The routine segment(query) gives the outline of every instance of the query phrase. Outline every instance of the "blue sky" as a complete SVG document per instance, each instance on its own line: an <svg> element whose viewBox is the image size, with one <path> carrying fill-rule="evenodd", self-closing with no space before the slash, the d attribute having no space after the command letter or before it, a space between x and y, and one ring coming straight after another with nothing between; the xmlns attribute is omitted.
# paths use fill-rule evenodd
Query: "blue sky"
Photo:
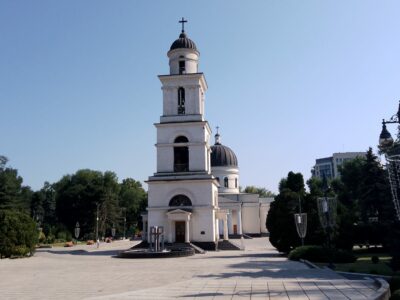
<svg viewBox="0 0 400 300"><path fill-rule="evenodd" d="M156 131L152 123L158 122L162 109L162 95L157 75L168 73L167 51L180 32L178 21L182 16L188 19L185 31L195 42L201 54L200 71L204 72L209 86L206 96L206 118L212 127L221 126L222 143L232 148L238 157L241 174L240 184L262 186L276 192L279 180L290 171L302 172L307 180L316 158L330 156L333 152L360 151L376 146L381 127L380 120L395 114L400 96L399 74L400 66L400 2L394 1L101 1L22 1L2 0L0 4L0 87L1 127L0 154L8 156L11 166L18 169L26 185L39 190L44 181L55 182L63 176L82 168L115 171L121 180L128 177L143 181L156 170L155 151Z"/></svg>

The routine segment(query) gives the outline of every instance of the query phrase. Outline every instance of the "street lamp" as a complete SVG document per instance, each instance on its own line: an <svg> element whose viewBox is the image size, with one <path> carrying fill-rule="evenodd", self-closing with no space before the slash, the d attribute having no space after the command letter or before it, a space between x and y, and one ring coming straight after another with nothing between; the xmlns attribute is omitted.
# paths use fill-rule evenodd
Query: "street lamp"
<svg viewBox="0 0 400 300"><path fill-rule="evenodd" d="M327 240L329 252L329 263L328 267L332 269L334 268L333 261L333 257L331 241L331 235L335 226L336 222L336 216L337 202L335 197L328 197L327 195L330 189L325 174L323 176L323 187L324 197L317 198L318 210L319 216L322 227L326 231L327 235Z"/></svg>
<svg viewBox="0 0 400 300"><path fill-rule="evenodd" d="M392 195L393 202L395 207L397 219L400 221L400 205L399 201L400 193L400 140L400 126L398 127L398 131L396 140L393 139L390 133L386 128L386 124L400 124L400 101L398 111L395 115L394 115L388 120L383 119L382 124L382 130L379 137L379 144L378 148L380 149L381 153L385 154L386 162L387 162L386 166L388 171L390 184Z"/></svg>
<svg viewBox="0 0 400 300"><path fill-rule="evenodd" d="M80 234L80 227L79 222L76 222L76 224L74 232L76 240L76 244L78 239L78 238Z"/></svg>
<svg viewBox="0 0 400 300"><path fill-rule="evenodd" d="M301 238L302 246L304 246L304 239L306 235L307 227L307 213L302 213L301 208L301 200L299 195L299 213L294 214L295 223L296 225L296 229L299 236Z"/></svg>
<svg viewBox="0 0 400 300"><path fill-rule="evenodd" d="M114 223L111 230L112 239L113 237L113 240L116 233L116 229L114 225Z"/></svg>

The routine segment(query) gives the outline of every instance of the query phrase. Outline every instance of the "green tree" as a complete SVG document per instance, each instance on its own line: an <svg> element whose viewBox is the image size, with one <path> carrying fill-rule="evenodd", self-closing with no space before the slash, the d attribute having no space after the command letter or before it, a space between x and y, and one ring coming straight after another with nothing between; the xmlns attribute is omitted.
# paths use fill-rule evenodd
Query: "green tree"
<svg viewBox="0 0 400 300"><path fill-rule="evenodd" d="M260 197L275 197L275 194L265 188L261 187L251 186L246 186L244 190L245 193L248 193L259 194Z"/></svg>
<svg viewBox="0 0 400 300"><path fill-rule="evenodd" d="M301 173L297 173L289 172L287 178L282 179L279 185L279 194L275 197L275 201L272 202L267 217L267 228L270 234L269 238L272 245L277 248L281 252L288 252L300 244L300 241L296 229L294 221L294 213L298 212L299 197L304 199L305 193L305 189L303 177Z"/></svg>
<svg viewBox="0 0 400 300"><path fill-rule="evenodd" d="M30 187L22 185L23 179L22 177L18 175L18 171L15 169L6 166L8 161L6 157L0 155L0 209L13 209L22 210L26 212L29 211L29 207L30 201L32 194Z"/></svg>
<svg viewBox="0 0 400 300"><path fill-rule="evenodd" d="M38 231L35 222L25 213L13 210L0 210L0 258L14 256L24 256L33 254L38 237Z"/></svg>
<svg viewBox="0 0 400 300"><path fill-rule="evenodd" d="M122 217L126 217L126 229L132 229L136 223L136 226L141 228L142 224L140 223L141 218L140 214L146 210L147 204L147 193L142 187L141 183L131 178L126 178L128 179L124 179L120 185L119 204L123 210Z"/></svg>

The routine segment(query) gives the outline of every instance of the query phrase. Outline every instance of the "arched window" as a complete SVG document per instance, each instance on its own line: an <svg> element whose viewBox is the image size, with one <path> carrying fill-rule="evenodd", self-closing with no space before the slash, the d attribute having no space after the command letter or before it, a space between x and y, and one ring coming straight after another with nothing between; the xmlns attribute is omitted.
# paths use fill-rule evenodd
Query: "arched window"
<svg viewBox="0 0 400 300"><path fill-rule="evenodd" d="M175 138L174 143L185 143L189 142L187 138L184 136L179 136Z"/></svg>
<svg viewBox="0 0 400 300"><path fill-rule="evenodd" d="M216 177L216 179L218 182L219 184L220 182L220 178L218 177Z"/></svg>
<svg viewBox="0 0 400 300"><path fill-rule="evenodd" d="M185 62L184 60L180 60L179 63L179 74L185 74Z"/></svg>
<svg viewBox="0 0 400 300"><path fill-rule="evenodd" d="M238 186L238 180L239 179L235 178L235 188L239 187Z"/></svg>
<svg viewBox="0 0 400 300"><path fill-rule="evenodd" d="M185 114L185 89L181 87L178 90L178 114Z"/></svg>
<svg viewBox="0 0 400 300"><path fill-rule="evenodd" d="M174 171L177 172L184 172L189 171L189 150L187 146L175 146L174 149ZM177 136L179 137L175 138L174 143L187 143L188 139L184 136Z"/></svg>
<svg viewBox="0 0 400 300"><path fill-rule="evenodd" d="M187 196L180 194L175 196L170 200L169 205L170 206L192 206L192 202L191 201Z"/></svg>
<svg viewBox="0 0 400 300"><path fill-rule="evenodd" d="M226 176L224 179L224 187L228 188L228 179Z"/></svg>

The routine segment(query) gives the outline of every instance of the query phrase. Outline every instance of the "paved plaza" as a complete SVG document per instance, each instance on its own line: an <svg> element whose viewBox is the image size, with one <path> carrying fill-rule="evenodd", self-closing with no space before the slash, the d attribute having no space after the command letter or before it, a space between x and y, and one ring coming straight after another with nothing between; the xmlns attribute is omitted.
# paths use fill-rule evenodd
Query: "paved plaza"
<svg viewBox="0 0 400 300"><path fill-rule="evenodd" d="M120 259L112 257L120 250L126 249L138 242L119 241L109 244L101 244L100 249L96 249L95 246L78 246L70 248L39 249L33 258L11 260L7 259L0 260L0 299L152 299L376 299L382 292L379 284L372 280L348 280L329 270L313 269L302 263L290 261L279 255L269 243L267 237L245 240L246 251L231 251L209 252L189 257L157 259Z"/></svg>

